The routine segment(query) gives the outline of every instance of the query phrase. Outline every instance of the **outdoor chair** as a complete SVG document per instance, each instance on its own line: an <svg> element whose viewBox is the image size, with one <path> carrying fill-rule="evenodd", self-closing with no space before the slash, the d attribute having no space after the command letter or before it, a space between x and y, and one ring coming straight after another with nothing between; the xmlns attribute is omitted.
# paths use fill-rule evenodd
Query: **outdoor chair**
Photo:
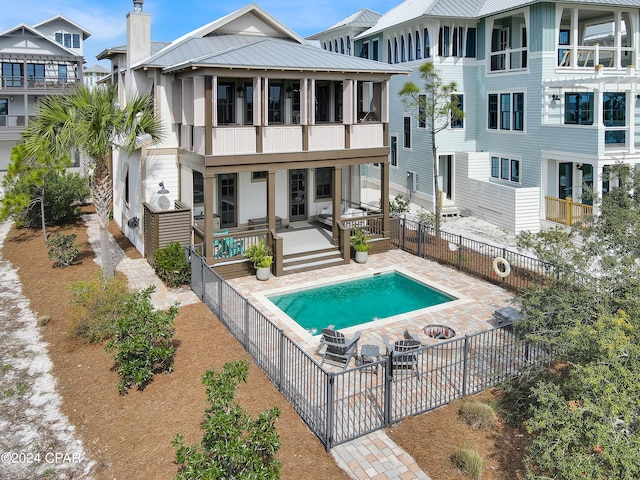
<svg viewBox="0 0 640 480"><path fill-rule="evenodd" d="M351 339L347 339L342 333L337 331L332 328L324 328L322 331L322 337L321 344L326 346L321 363L321 367L325 363L343 367L345 371L351 360L354 356L357 350L357 343L361 335L360 331L356 332Z"/></svg>
<svg viewBox="0 0 640 480"><path fill-rule="evenodd" d="M393 372L404 373L411 373L419 377L419 372L418 370L422 344L414 337L395 341L392 346L387 335L383 335L382 338L387 350L386 354L391 357L391 366Z"/></svg>

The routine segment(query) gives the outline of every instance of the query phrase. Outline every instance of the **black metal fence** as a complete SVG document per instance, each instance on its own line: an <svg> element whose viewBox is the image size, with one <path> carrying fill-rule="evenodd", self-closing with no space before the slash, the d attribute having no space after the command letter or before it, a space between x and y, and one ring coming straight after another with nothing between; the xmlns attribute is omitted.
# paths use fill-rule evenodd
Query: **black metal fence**
<svg viewBox="0 0 640 480"><path fill-rule="evenodd" d="M554 274L552 266L546 262L500 247L477 241L455 234L448 233L442 230L438 233L435 228L404 218L393 217L391 223L391 243L401 249L417 256L451 266L459 270L512 290L527 289L535 281ZM499 257L503 258L510 264L510 274L503 278L496 273L494 265L494 260Z"/></svg>
<svg viewBox="0 0 640 480"><path fill-rule="evenodd" d="M192 269L191 288L225 325L282 393L329 451L332 447L400 421L408 416L422 413L460 398L496 385L532 362L547 361L551 358L548 352L517 339L509 325L471 335L446 341L434 341L434 345L422 347L415 352L415 361L410 369L398 369L391 355L341 372L326 371L313 356L302 348L283 331L213 271L193 248L188 248L188 254Z"/></svg>

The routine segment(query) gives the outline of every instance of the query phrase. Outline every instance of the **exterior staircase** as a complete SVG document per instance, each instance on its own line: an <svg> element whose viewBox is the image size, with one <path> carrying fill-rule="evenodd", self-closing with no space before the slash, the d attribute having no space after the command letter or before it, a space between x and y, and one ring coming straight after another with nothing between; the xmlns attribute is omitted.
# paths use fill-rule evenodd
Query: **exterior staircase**
<svg viewBox="0 0 640 480"><path fill-rule="evenodd" d="M333 247L311 251L284 255L283 262L283 271L284 275L320 269L344 264L339 248L335 246Z"/></svg>
<svg viewBox="0 0 640 480"><path fill-rule="evenodd" d="M441 215L444 217L460 217L460 211L453 201L445 198L442 203Z"/></svg>

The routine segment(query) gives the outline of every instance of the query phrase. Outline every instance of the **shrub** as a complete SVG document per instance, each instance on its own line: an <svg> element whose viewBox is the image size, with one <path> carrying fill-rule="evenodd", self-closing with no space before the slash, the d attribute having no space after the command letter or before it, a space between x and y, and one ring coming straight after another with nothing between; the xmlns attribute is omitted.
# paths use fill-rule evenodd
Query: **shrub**
<svg viewBox="0 0 640 480"><path fill-rule="evenodd" d="M184 446L184 436L177 434L172 443L176 450L176 463L182 467L175 479L185 480L197 478L254 479L279 479L280 463L276 458L276 454L281 445L279 436L275 430L275 423L280 414L279 409L275 407L260 413L254 421L234 400L238 384L246 381L249 363L245 360L238 360L224 365L222 371L209 370L202 377L202 382L206 389L207 401L211 406L205 410L204 420L202 424L205 431L201 442L192 446Z"/></svg>
<svg viewBox="0 0 640 480"><path fill-rule="evenodd" d="M106 279L101 275L91 280L85 280L71 283L67 287L72 297L71 301L73 324L73 333L89 343L101 342L112 337L115 331L115 326L117 319L122 311L125 301L129 294L126 278L120 275Z"/></svg>
<svg viewBox="0 0 640 480"><path fill-rule="evenodd" d="M48 250L48 258L56 261L54 265L63 268L69 266L77 257L79 253L78 246L75 242L76 238L76 234L70 234L68 235L53 233L46 242Z"/></svg>
<svg viewBox="0 0 640 480"><path fill-rule="evenodd" d="M182 246L178 242L174 242L165 247L155 250L153 254L153 258L157 275L163 280L167 286L172 287L188 284L190 281L191 271L191 267L189 263L186 259L185 252Z"/></svg>
<svg viewBox="0 0 640 480"><path fill-rule="evenodd" d="M485 403L474 401L467 401L462 404L460 411L460 414L464 421L473 429L478 429L491 430L496 422L496 415L492 407Z"/></svg>
<svg viewBox="0 0 640 480"><path fill-rule="evenodd" d="M427 211L426 209L422 208L417 215L417 221L421 224L431 228L435 228L437 223L437 217L435 213ZM440 221L441 224L445 222L445 218L443 216Z"/></svg>
<svg viewBox="0 0 640 480"><path fill-rule="evenodd" d="M454 465L463 473L468 475L473 480L477 480L481 478L483 465L483 460L478 451L474 448L470 448L460 448L455 451L452 456L451 459Z"/></svg>
<svg viewBox="0 0 640 480"><path fill-rule="evenodd" d="M410 211L410 201L405 199L402 194L398 194L390 203L389 207L390 209L390 213L397 216L400 216Z"/></svg>
<svg viewBox="0 0 640 480"><path fill-rule="evenodd" d="M141 291L130 294L124 302L123 309L116 322L114 335L104 348L108 352L115 352L114 358L120 380L118 384L119 393L124 394L134 384L143 389L152 379L156 372L170 372L173 368L173 357L175 349L172 341L175 333L174 320L178 312L177 304L172 306L166 311L154 310L149 297L156 287L152 286Z"/></svg>
<svg viewBox="0 0 640 480"><path fill-rule="evenodd" d="M53 173L46 176L45 183L46 187L44 196L45 208L45 223L51 225L56 225L64 223L77 217L80 212L78 205L86 200L89 195L89 191L86 179L75 173L70 173L66 172L61 174ZM40 208L31 208L24 211L17 219L19 224L28 227L38 227L41 223L41 212ZM32 198L37 194L36 186L32 186L30 192L24 192Z"/></svg>

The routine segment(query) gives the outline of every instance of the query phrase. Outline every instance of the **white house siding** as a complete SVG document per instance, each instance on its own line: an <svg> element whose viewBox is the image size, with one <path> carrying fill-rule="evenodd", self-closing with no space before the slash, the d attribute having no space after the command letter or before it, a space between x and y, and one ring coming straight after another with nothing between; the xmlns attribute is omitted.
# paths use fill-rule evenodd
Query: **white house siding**
<svg viewBox="0 0 640 480"><path fill-rule="evenodd" d="M120 229L138 250L143 251L143 240L142 233L143 217L142 200L140 190L134 186L141 184L141 165L139 153L128 155L122 152L114 151L113 174L113 214L114 222L118 225ZM125 203L124 199L125 187L125 183L127 172L129 176L129 204ZM128 227L128 221L134 218L138 218L139 222L139 226L135 228Z"/></svg>
<svg viewBox="0 0 640 480"><path fill-rule="evenodd" d="M161 209L158 202L162 195L157 193L160 188L159 183L164 181L164 187L171 192L165 195L170 201L172 210L175 200L179 199L179 190L177 170L177 164L175 156L167 154L157 155L152 150L148 152L144 161L144 171L143 188L144 196L143 201L149 204L153 208L157 210Z"/></svg>
<svg viewBox="0 0 640 480"><path fill-rule="evenodd" d="M465 214L476 216L511 232L519 233L526 230L533 231L538 231L540 227L540 189L536 187L526 188L520 188L507 184L486 180L489 176L488 168L489 158L487 153L457 153L456 158L456 183L457 189L456 204Z"/></svg>

